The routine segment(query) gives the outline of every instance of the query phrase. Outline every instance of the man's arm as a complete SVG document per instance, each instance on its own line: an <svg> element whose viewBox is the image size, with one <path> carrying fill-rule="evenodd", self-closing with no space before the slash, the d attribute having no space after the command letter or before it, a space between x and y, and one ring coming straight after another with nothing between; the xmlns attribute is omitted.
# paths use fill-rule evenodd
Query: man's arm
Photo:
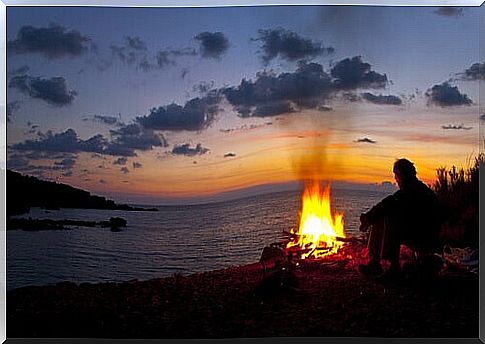
<svg viewBox="0 0 485 344"><path fill-rule="evenodd" d="M392 195L388 196L382 200L373 207L366 213L361 214L360 218L361 224L359 230L362 231L366 231L369 226L377 222L381 219L386 215L393 211L397 205L399 198L399 191L398 191Z"/></svg>

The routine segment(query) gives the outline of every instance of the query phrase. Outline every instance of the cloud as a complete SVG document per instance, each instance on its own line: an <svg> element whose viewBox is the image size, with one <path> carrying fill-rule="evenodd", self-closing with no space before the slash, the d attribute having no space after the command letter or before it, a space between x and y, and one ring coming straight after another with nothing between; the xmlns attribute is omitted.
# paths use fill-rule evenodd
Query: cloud
<svg viewBox="0 0 485 344"><path fill-rule="evenodd" d="M474 127L465 127L464 124L458 124L454 125L450 124L451 125L444 125L443 124L442 129L449 130L449 129L456 130L469 130L473 128Z"/></svg>
<svg viewBox="0 0 485 344"><path fill-rule="evenodd" d="M355 142L362 143L367 143L374 144L378 142L376 141L375 141L366 137L365 138L361 138L356 140Z"/></svg>
<svg viewBox="0 0 485 344"><path fill-rule="evenodd" d="M213 81L209 82L205 82L203 81L198 84L193 86L192 89L193 92L196 92L203 95L206 94L214 88L215 82Z"/></svg>
<svg viewBox="0 0 485 344"><path fill-rule="evenodd" d="M232 152L227 152L229 153L224 154L224 158L232 157L236 157L236 153Z"/></svg>
<svg viewBox="0 0 485 344"><path fill-rule="evenodd" d="M141 69L148 70L155 67L162 68L169 65L175 65L175 60L173 59L168 51L161 50L157 53L156 58L156 65L151 65L147 64L146 59Z"/></svg>
<svg viewBox="0 0 485 344"><path fill-rule="evenodd" d="M485 114L483 114L478 118L481 120L485 121Z"/></svg>
<svg viewBox="0 0 485 344"><path fill-rule="evenodd" d="M7 52L14 54L41 53L50 59L61 58L66 56L73 57L79 56L83 54L89 49L91 40L87 37L82 35L79 31L73 30L67 31L67 29L57 24L50 24L50 26L45 28L37 28L33 26L25 26L21 27L17 35L17 39L7 41Z"/></svg>
<svg viewBox="0 0 485 344"><path fill-rule="evenodd" d="M465 94L460 93L457 86L451 86L447 81L439 85L435 85L425 93L425 94L428 99L428 106L433 105L443 107L467 105L470 105L474 102Z"/></svg>
<svg viewBox="0 0 485 344"><path fill-rule="evenodd" d="M221 129L219 129L220 132L227 133L238 131L242 131L251 130L263 127L272 125L274 123L270 122L267 122L263 124L253 124L249 125L249 126L245 124L241 126L233 128Z"/></svg>
<svg viewBox="0 0 485 344"><path fill-rule="evenodd" d="M133 50L146 51L147 49L146 43L139 38L141 37L135 37L127 36L125 37L126 41L126 46Z"/></svg>
<svg viewBox="0 0 485 344"><path fill-rule="evenodd" d="M36 151L31 151L29 152L24 154L24 158L25 157L31 160L53 160L64 159L75 158L76 156L70 153L62 152L52 152L46 151L48 152Z"/></svg>
<svg viewBox="0 0 485 344"><path fill-rule="evenodd" d="M226 36L221 32L202 32L193 37L200 42L200 52L202 57L207 58L220 58L229 48L229 42Z"/></svg>
<svg viewBox="0 0 485 344"><path fill-rule="evenodd" d="M124 41L122 45L114 45L109 46L113 56L129 66L135 66L135 68L145 71L147 71L158 68L158 64L154 62L150 62L150 58L148 49L145 42L139 37L125 36Z"/></svg>
<svg viewBox="0 0 485 344"><path fill-rule="evenodd" d="M134 162L132 163L133 169L137 169L142 168L143 165L141 163L137 162Z"/></svg>
<svg viewBox="0 0 485 344"><path fill-rule="evenodd" d="M275 116L284 113L295 111L296 109L315 108L322 105L329 98L334 90L332 81L328 74L324 72L321 64L311 63L300 63L296 71L292 73L282 73L278 75L268 72L264 72L258 73L255 81L247 80L243 79L240 85L236 87L229 87L222 90L222 92L230 103L242 117L259 116Z"/></svg>
<svg viewBox="0 0 485 344"><path fill-rule="evenodd" d="M358 102L362 101L362 98L358 95L352 92L345 92L340 95L341 99L347 102Z"/></svg>
<svg viewBox="0 0 485 344"><path fill-rule="evenodd" d="M371 64L362 62L361 57L357 56L351 59L347 58L339 62L332 69L333 78L325 72L320 64L300 61L295 72L285 72L278 75L272 71L264 71L256 74L256 81L243 79L239 85L217 89L211 89L214 83L203 83L196 85L193 89L206 94L202 97L194 98L186 102L184 106L173 103L169 105L152 108L148 115L136 117L135 121L146 129L174 131L198 131L209 127L220 110L219 106L223 95L241 117L270 117L305 109L318 109L323 112L331 110L325 103L342 90L350 91L360 88L375 88L384 87L387 83L387 75L377 73L371 70ZM397 102L397 96L376 96L378 101ZM342 69L349 66L350 71Z"/></svg>
<svg viewBox="0 0 485 344"><path fill-rule="evenodd" d="M196 49L188 48L184 48L180 49L164 50L159 50L156 55L156 64L148 68L163 68L169 65L176 65L176 57L189 56L193 56L197 55ZM184 77L186 72L183 71L182 79Z"/></svg>
<svg viewBox="0 0 485 344"><path fill-rule="evenodd" d="M331 76L335 78L334 82L337 87L343 90L349 90L363 88L383 88L388 84L388 80L386 74L380 74L371 70L371 65L362 61L361 56L354 56L356 57L344 59L335 64L331 70Z"/></svg>
<svg viewBox="0 0 485 344"><path fill-rule="evenodd" d="M181 130L194 131L201 130L209 126L213 121L219 110L218 104L220 100L219 92L212 92L204 97L191 99L183 107L174 103L167 106L161 106L157 108L151 108L149 115L137 117L136 121L144 127L148 129L160 130L183 131Z"/></svg>
<svg viewBox="0 0 485 344"><path fill-rule="evenodd" d="M112 54L107 56L108 55L102 55L98 53L97 46L94 50L97 54L93 54L87 58L86 62L91 65L92 65L99 71L104 71L113 66L114 59L113 52L114 51L110 50ZM80 69L78 73L80 74L84 72L84 69Z"/></svg>
<svg viewBox="0 0 485 344"><path fill-rule="evenodd" d="M166 51L171 55L175 57L190 56L196 56L197 54L196 50L192 48L186 47L184 48L176 49L164 50Z"/></svg>
<svg viewBox="0 0 485 344"><path fill-rule="evenodd" d="M123 62L129 64L127 65L132 65L136 63L140 63L140 61L147 57L147 51L146 43L138 37L124 36L124 45L111 45L110 47L112 54Z"/></svg>
<svg viewBox="0 0 485 344"><path fill-rule="evenodd" d="M7 102L6 108L7 122L10 122L16 110L18 110L20 107L20 102L18 101Z"/></svg>
<svg viewBox="0 0 485 344"><path fill-rule="evenodd" d="M463 15L463 8L457 7L451 7L445 6L447 7L440 7L434 11L432 12L434 13L441 16L452 17L458 17Z"/></svg>
<svg viewBox="0 0 485 344"><path fill-rule="evenodd" d="M72 129L67 129L65 132L54 134L49 130L47 133L43 134L39 140L27 140L21 143L12 144L11 148L17 150L39 151L50 152L62 152L75 153L84 151L87 152L103 153L103 145L107 143L101 135L97 135L87 140L82 140L77 137L77 133Z"/></svg>
<svg viewBox="0 0 485 344"><path fill-rule="evenodd" d="M124 124L119 121L119 117L112 116L98 115L93 115L95 116L91 116L83 118L83 121L91 121L104 124L113 126L114 125L121 126Z"/></svg>
<svg viewBox="0 0 485 344"><path fill-rule="evenodd" d="M39 77L34 77L27 75L22 75L20 76L16 76L11 79L8 85L10 88L14 88L27 95L33 98L40 99L52 105L59 106L59 107L71 104L78 92L67 89L66 82L63 77L55 77L48 79L43 79Z"/></svg>
<svg viewBox="0 0 485 344"><path fill-rule="evenodd" d="M75 164L76 160L73 158L66 158L59 162L57 162L53 163L57 166L60 166L64 168L68 169L72 168Z"/></svg>
<svg viewBox="0 0 485 344"><path fill-rule="evenodd" d="M264 63L267 64L273 59L279 56L279 57L288 61L294 61L313 58L317 56L330 54L334 52L334 48L330 47L325 47L319 42L314 42L308 39L304 39L294 32L278 28L279 29L258 30L259 37L252 40L262 42L263 55L262 58Z"/></svg>
<svg viewBox="0 0 485 344"><path fill-rule="evenodd" d="M125 157L121 157L113 161L113 164L116 165L125 165L127 162L127 158Z"/></svg>
<svg viewBox="0 0 485 344"><path fill-rule="evenodd" d="M129 169L126 167L122 167L121 166L120 171L125 174L129 173Z"/></svg>
<svg viewBox="0 0 485 344"><path fill-rule="evenodd" d="M22 151L59 152L75 153L86 152L126 157L132 156L136 156L136 150L147 151L159 146L168 146L163 136L155 134L150 130L146 130L135 124L122 126L119 130L111 130L112 141L99 134L93 136L85 140L79 139L75 130L69 128L64 132L54 134L50 131L44 134L40 132L40 138L37 140L29 140L19 143L13 144L10 148L15 150Z"/></svg>
<svg viewBox="0 0 485 344"><path fill-rule="evenodd" d="M31 158L31 154L20 154L17 153L13 154L9 154L7 161L7 167L10 169L35 175L39 176L43 176L45 172L50 171L62 171L64 175L70 175L73 173L71 171L75 164L77 156L72 154L60 155L56 157L52 155L43 156L41 160L50 160L63 159L60 161L54 161L52 165L37 165L31 164L31 160L40 160L39 157L34 157L34 159Z"/></svg>
<svg viewBox="0 0 485 344"><path fill-rule="evenodd" d="M96 159L101 159L106 160L106 158L102 155L98 153L92 153L91 156L91 158Z"/></svg>
<svg viewBox="0 0 485 344"><path fill-rule="evenodd" d="M369 93L362 93L362 97L369 102L370 102L374 104L385 105L401 105L403 101L399 97L392 95L387 96L383 95L376 95Z"/></svg>
<svg viewBox="0 0 485 344"><path fill-rule="evenodd" d="M191 156L202 155L208 152L210 150L208 149L203 147L200 143L195 146L197 147L193 148L190 148L190 144L186 143L187 144L175 145L173 148L171 153L174 155L180 155Z"/></svg>
<svg viewBox="0 0 485 344"><path fill-rule="evenodd" d="M109 125L116 125L116 124L120 125L119 119L118 117L110 116L98 115L94 115L93 118L94 121L102 123Z"/></svg>
<svg viewBox="0 0 485 344"><path fill-rule="evenodd" d="M371 70L371 65L362 61L360 55L351 59L347 58L338 62L331 70L331 76L323 70L323 66L317 63L299 62L296 71L292 73L285 72L277 75L273 72L264 71L257 74L255 81L243 79L240 85L235 87L227 87L220 90L225 96L228 101L242 117L258 116L262 117L278 115L304 109L318 109L327 110L326 102L344 90L353 97L358 97L349 92L361 88L380 88L385 87L388 81L386 75L377 73ZM389 101L397 101L393 98L385 98Z"/></svg>
<svg viewBox="0 0 485 344"><path fill-rule="evenodd" d="M124 41L122 45L111 45L110 48L113 56L129 66L133 66L137 69L146 72L159 69L162 69L169 65L175 65L176 63L175 58L183 56L193 56L197 54L196 49L189 48L160 50L153 55L150 52L145 42L139 37L124 36Z"/></svg>
<svg viewBox="0 0 485 344"><path fill-rule="evenodd" d="M30 134L36 134L40 132L38 130L39 126L40 125L35 125L29 121L28 120L27 124L29 128L29 130L25 133Z"/></svg>
<svg viewBox="0 0 485 344"><path fill-rule="evenodd" d="M474 63L470 68L466 69L463 73L459 73L458 76L459 76L459 80L467 80L471 81L478 80L485 80L485 63Z"/></svg>
<svg viewBox="0 0 485 344"><path fill-rule="evenodd" d="M105 181L107 180L101 179L100 178L99 183L103 184L107 184L109 182Z"/></svg>
<svg viewBox="0 0 485 344"><path fill-rule="evenodd" d="M7 162L7 168L13 170L20 171L25 169L25 168L29 166L30 162L27 158L19 154L13 154L8 157Z"/></svg>
<svg viewBox="0 0 485 344"><path fill-rule="evenodd" d="M154 133L153 130L144 128L136 122L131 124L125 125L116 130L110 130L112 140L106 150L113 155L132 156L136 156L135 150L147 151L153 149L153 147L165 147L168 145L163 135Z"/></svg>
<svg viewBox="0 0 485 344"><path fill-rule="evenodd" d="M294 111L294 110L290 101L275 101L259 105L253 112L253 116L260 117L276 116L283 113L290 113Z"/></svg>

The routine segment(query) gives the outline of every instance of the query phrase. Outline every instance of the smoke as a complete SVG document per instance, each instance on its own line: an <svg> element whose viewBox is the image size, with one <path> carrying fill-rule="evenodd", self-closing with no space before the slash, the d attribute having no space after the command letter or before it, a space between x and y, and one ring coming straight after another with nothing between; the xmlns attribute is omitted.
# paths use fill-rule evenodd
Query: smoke
<svg viewBox="0 0 485 344"><path fill-rule="evenodd" d="M308 145L308 149L304 153L300 153L292 157L292 166L297 175L299 180L303 180L307 183L313 180L323 180L329 178L328 171L329 173L328 165L327 146L330 136L330 132L324 132L321 136L311 139L313 141Z"/></svg>
<svg viewBox="0 0 485 344"><path fill-rule="evenodd" d="M295 150L295 154L291 158L292 167L299 180L304 181L305 185L311 183L317 180L321 182L327 183L341 176L345 171L345 167L340 156L342 154L336 154L332 147L332 141L336 137L332 129L335 125L334 122L342 120L340 112L338 119L328 113L318 113L307 117L306 121L299 120L290 122L286 125L297 130L302 126L311 127L314 134L303 138L305 141L304 151L301 149Z"/></svg>

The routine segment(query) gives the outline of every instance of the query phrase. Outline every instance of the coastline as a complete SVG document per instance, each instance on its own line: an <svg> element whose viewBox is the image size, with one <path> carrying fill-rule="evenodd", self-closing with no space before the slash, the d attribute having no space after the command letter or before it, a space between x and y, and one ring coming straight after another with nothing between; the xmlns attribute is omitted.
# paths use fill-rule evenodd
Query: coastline
<svg viewBox="0 0 485 344"><path fill-rule="evenodd" d="M478 277L462 271L444 271L436 280L426 283L382 284L366 279L358 273L356 266L361 260L347 257L303 262L293 270L292 276L272 273L262 282L261 264L257 263L190 275L175 274L169 277L138 281L75 284L70 282L62 282L52 286L34 286L17 288L7 292L7 336L13 338L49 337L104 338L243 338L289 336L346 337L478 337ZM352 247L353 257L361 257L363 246Z"/></svg>

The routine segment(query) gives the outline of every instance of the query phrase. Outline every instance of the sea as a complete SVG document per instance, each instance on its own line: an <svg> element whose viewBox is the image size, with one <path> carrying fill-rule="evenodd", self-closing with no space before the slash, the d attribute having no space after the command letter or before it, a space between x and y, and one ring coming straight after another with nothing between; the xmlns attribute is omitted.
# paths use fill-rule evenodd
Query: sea
<svg viewBox="0 0 485 344"><path fill-rule="evenodd" d="M301 200L301 191L286 191L248 197L230 201L193 205L158 206L158 211L125 211L78 209L47 210L33 207L30 212L16 217L29 217L37 219L104 221L112 217L121 217L127 219L127 227L119 232L113 232L108 228L74 227L70 230L51 230L37 231L7 230L7 290L31 285L49 285L64 281L78 283L119 282L137 279L142 280L170 276L176 273L188 274L253 263L258 261L265 246L283 239L283 233L297 226ZM388 194L378 191L339 189L332 189L332 209L344 213L345 227L348 237L358 232L359 216Z"/></svg>

